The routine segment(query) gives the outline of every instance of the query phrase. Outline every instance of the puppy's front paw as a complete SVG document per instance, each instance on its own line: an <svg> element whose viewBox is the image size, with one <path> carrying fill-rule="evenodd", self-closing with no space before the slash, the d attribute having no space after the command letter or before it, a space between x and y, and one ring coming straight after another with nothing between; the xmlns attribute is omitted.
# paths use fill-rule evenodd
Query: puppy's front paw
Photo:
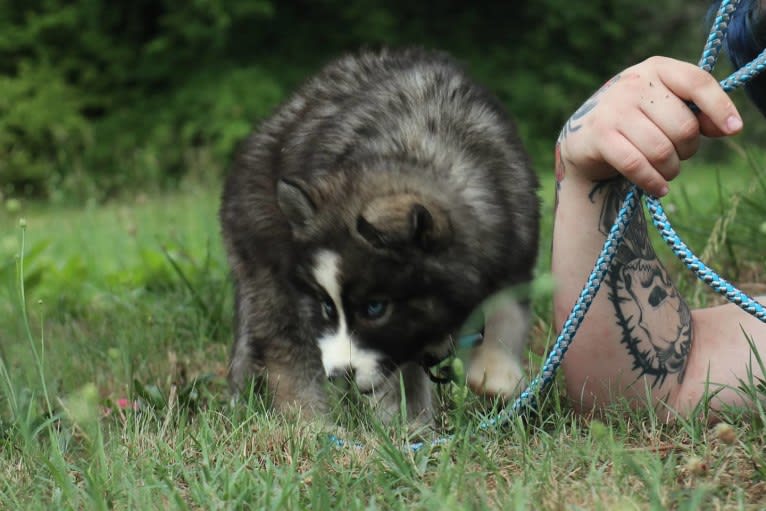
<svg viewBox="0 0 766 511"><path fill-rule="evenodd" d="M518 358L510 354L502 354L501 356L487 357L478 356L472 359L467 374L467 382L472 391L478 394L493 398L500 398L504 400L509 400L516 397L523 389L526 384L523 366Z"/></svg>

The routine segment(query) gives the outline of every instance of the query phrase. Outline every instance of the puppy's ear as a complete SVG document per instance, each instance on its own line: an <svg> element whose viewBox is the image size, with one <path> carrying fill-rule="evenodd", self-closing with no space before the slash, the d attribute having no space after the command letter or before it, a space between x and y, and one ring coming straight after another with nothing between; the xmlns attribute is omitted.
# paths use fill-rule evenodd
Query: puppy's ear
<svg viewBox="0 0 766 511"><path fill-rule="evenodd" d="M447 244L453 235L448 216L438 205L430 204L421 198L408 194L381 197L372 201L357 218L356 226L358 234L375 248L397 249L412 246L428 251L435 251Z"/></svg>
<svg viewBox="0 0 766 511"><path fill-rule="evenodd" d="M299 182L283 178L278 181L277 186L277 202L280 209L286 216L292 227L302 227L316 215L316 207L312 200Z"/></svg>

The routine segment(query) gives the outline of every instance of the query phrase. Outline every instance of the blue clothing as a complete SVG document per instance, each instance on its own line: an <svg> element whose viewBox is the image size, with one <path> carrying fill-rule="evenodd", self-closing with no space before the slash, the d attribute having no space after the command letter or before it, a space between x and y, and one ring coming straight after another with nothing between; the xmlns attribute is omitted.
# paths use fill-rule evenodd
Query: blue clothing
<svg viewBox="0 0 766 511"><path fill-rule="evenodd" d="M766 48L766 11L760 7L760 0L742 0L730 20L726 43L726 48L730 58L735 66L739 68L752 60ZM745 90L750 98L764 115L766 115L766 71L752 80L746 85ZM713 9L717 9L720 1L714 3Z"/></svg>

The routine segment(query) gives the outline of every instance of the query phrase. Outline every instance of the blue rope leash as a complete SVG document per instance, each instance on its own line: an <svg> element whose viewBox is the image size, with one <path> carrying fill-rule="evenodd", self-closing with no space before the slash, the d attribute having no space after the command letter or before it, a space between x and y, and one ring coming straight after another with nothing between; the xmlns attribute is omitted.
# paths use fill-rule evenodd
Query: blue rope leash
<svg viewBox="0 0 766 511"><path fill-rule="evenodd" d="M653 223L676 256L701 280L709 285L712 289L760 320L766 322L766 308L761 304L718 275L695 256L673 229L658 199L644 194L637 186L631 185L592 271L538 375L519 396L512 405L493 418L482 421L478 426L478 430L486 430L503 424L527 410L535 409L537 405L537 396L551 384L567 350L593 301L609 269L626 230L636 211L640 209L640 199L643 195ZM711 72L716 63L724 42L730 18L739 4L739 0L723 0L718 10L699 63L702 69ZM721 86L727 93L743 85L766 68L766 49L753 60L720 82ZM446 444L452 437L444 436L428 442L409 443L408 448L415 453L426 445L435 446ZM331 435L330 440L339 447L362 447L360 443L350 443ZM696 105L689 106L696 111Z"/></svg>
<svg viewBox="0 0 766 511"><path fill-rule="evenodd" d="M673 229L658 199L654 197L646 196L645 201L653 223L663 239L669 246L675 255L701 280L718 293L724 296L730 301L760 320L766 323L766 308L761 304L718 275L695 256ZM740 0L724 0L719 7L715 20L699 63L700 67L709 72L713 70L723 44L729 21ZM758 74L766 69L766 48L752 61L748 63L720 82L721 86L727 93L743 85Z"/></svg>

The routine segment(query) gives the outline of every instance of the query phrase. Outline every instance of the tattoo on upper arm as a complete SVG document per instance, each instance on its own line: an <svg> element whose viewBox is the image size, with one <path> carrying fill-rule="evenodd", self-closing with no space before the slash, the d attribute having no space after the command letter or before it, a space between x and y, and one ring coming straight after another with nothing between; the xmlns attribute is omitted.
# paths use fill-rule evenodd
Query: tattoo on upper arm
<svg viewBox="0 0 766 511"><path fill-rule="evenodd" d="M652 387L663 384L668 376L675 375L679 384L683 381L691 345L692 327L690 309L670 279L668 273L657 258L649 240L643 210L639 208L626 231L624 240L617 252L616 259L609 271L605 282L609 291L609 300L614 307L617 322L622 332L621 342L625 345L633 359L633 368L639 372L638 377L646 376L653 378ZM603 201L599 229L604 235L609 232L630 184L622 178L596 183L589 196L590 200L595 202L596 196L603 195Z"/></svg>

